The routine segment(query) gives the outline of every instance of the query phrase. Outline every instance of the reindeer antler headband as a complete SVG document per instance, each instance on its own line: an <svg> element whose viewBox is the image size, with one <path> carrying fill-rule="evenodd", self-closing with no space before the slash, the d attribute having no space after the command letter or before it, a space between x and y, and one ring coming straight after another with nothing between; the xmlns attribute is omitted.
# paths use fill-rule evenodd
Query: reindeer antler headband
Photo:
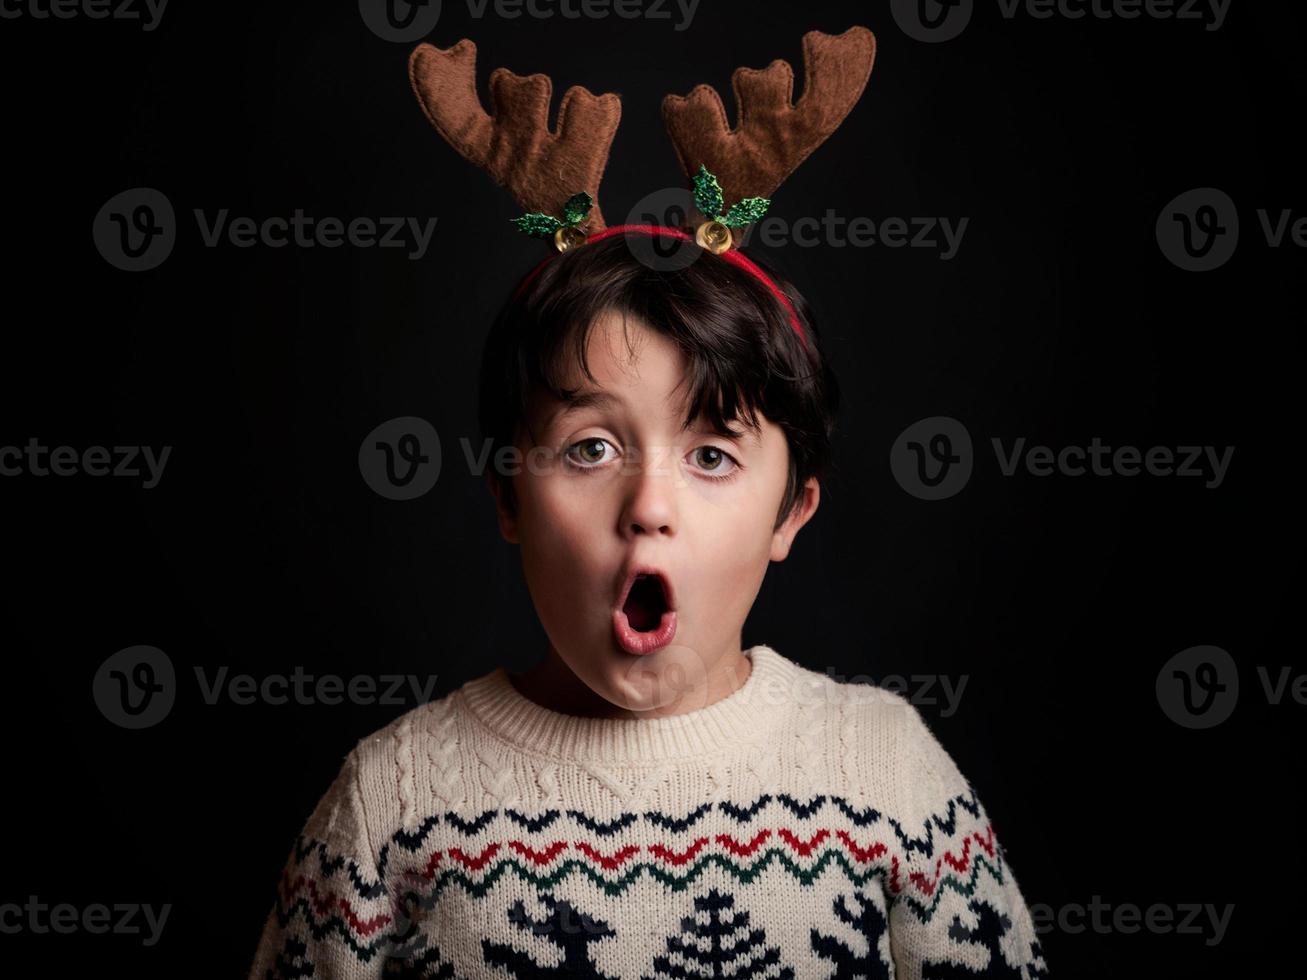
<svg viewBox="0 0 1307 980"><path fill-rule="evenodd" d="M644 234L690 240L756 275L786 308L793 329L807 345L794 307L771 279L736 248L734 231L762 217L775 190L840 125L864 89L875 57L875 38L866 27L855 26L836 36L810 30L802 39L805 68L803 94L792 104L793 70L780 58L761 71L739 66L731 76L737 104L737 128L730 129L720 97L710 85L698 85L688 96L666 95L662 105L663 119L681 165L693 185L696 206L706 219L689 232L662 225L606 225L597 202L600 183L620 117L620 99L614 92L598 96L577 85L563 93L555 133L547 129L552 83L546 74L519 76L500 66L489 77L492 114L484 112L476 92L475 43L464 38L447 50L419 43L409 58L409 81L428 119L450 145L507 189L528 214L514 220L521 230L538 237L551 237L558 252L617 234ZM549 259L544 259L518 286L521 290Z"/></svg>

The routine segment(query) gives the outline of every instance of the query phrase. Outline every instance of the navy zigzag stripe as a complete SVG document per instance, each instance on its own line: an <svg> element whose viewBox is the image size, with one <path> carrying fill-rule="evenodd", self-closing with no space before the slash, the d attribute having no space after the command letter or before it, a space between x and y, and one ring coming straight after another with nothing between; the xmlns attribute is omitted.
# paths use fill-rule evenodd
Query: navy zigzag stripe
<svg viewBox="0 0 1307 980"><path fill-rule="evenodd" d="M355 861L341 853L329 858L325 842L299 835L294 850L294 867L299 868L311 854L317 854L318 866L324 878L331 879L343 866L346 870L346 875L357 895L364 899L371 899L386 893L384 882L380 877L375 881L368 881L364 879Z"/></svg>

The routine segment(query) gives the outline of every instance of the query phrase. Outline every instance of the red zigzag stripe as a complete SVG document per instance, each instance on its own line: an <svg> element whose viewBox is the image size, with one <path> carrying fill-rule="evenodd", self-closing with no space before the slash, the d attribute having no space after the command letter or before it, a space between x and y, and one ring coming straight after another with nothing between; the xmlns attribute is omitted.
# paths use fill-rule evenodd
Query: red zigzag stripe
<svg viewBox="0 0 1307 980"><path fill-rule="evenodd" d="M319 920L335 909L339 909L345 919L356 934L365 938L389 923L391 919L389 915L379 914L365 920L354 910L348 900L329 891L320 892L314 880L302 874L290 882L289 875L284 873L281 882L283 908L289 908L298 892L307 890L309 905Z"/></svg>
<svg viewBox="0 0 1307 980"><path fill-rule="evenodd" d="M390 923L391 917L383 913L364 920L346 899L329 891L320 891L314 880L302 874L291 880L288 872L282 875L281 888L283 907L289 908L299 891L306 891L311 909L319 919L338 909L355 933L365 938ZM947 850L937 858L933 875L910 871L907 880L927 897L932 897L942 877L944 864L963 875L970 872L973 841L993 859L995 855L994 831L991 824L983 833L974 832L965 839L959 857ZM644 850L675 866L683 866L691 862L710 841L700 837L686 850L677 852L661 844L647 846L628 845L609 855L602 854L586 841L570 845L607 870L617 870ZM431 881L445 852L453 862L472 870L481 871L494 857L501 845L497 842L487 845L479 855L470 856L458 848L432 852L424 870L405 874ZM540 868L551 863L570 846L567 842L558 841L539 851L517 841L510 841L508 846ZM840 830L834 833L856 861L867 864L889 852L886 843L876 841L865 847L859 846L846 831ZM743 845L728 834L717 834L716 841L734 855L747 857L757 852L772 834L772 830L762 830ZM781 828L776 832L796 854L807 857L832 835L829 830L822 829L806 842L787 829ZM900 857L893 855L888 886L892 894L898 894L903 888Z"/></svg>

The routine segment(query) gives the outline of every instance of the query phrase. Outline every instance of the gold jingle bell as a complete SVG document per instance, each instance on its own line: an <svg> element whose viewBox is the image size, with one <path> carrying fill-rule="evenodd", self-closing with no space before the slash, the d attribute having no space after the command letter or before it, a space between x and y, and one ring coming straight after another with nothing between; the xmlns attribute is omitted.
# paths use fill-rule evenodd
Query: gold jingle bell
<svg viewBox="0 0 1307 980"><path fill-rule="evenodd" d="M698 225L694 239L699 246L715 254L720 254L730 248L732 244L731 230L719 221L711 220Z"/></svg>
<svg viewBox="0 0 1307 980"><path fill-rule="evenodd" d="M585 242L587 236L577 228L570 226L564 226L556 229L553 239L554 245L558 252L563 252Z"/></svg>

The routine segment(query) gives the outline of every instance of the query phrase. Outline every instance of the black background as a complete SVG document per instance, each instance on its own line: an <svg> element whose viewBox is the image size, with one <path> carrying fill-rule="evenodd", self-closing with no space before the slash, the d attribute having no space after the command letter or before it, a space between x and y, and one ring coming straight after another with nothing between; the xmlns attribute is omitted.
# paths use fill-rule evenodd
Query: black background
<svg viewBox="0 0 1307 980"><path fill-rule="evenodd" d="M1255 209L1303 213L1301 10L1236 1L1219 31L1178 19L1004 18L990 0L955 40L922 44L898 29L885 3L767 4L702 0L687 31L673 20L474 18L449 1L430 42L477 41L481 94L491 67L550 74L556 99L572 83L623 96L622 119L599 200L612 224L651 190L684 184L658 114L661 97L707 81L729 97L731 69L801 58L801 34L865 23L879 38L871 83L846 122L774 195L771 214L969 218L957 256L913 248L761 248L811 299L845 393L836 477L788 561L772 566L743 638L842 677L935 674L969 678L957 712L922 703L924 716L985 800L1030 905L1234 903L1229 930L1217 946L1196 935L1053 930L1042 937L1053 976L1257 976L1298 936L1303 705L1268 703L1255 674L1299 659L1288 580L1300 564L1297 402L1303 249L1262 241ZM460 466L459 438L475 439L475 369L491 313L544 248L505 224L520 208L442 141L419 112L405 76L409 49L367 29L354 2L170 5L155 31L122 21L0 19L6 143L5 327L0 445L174 447L158 487L131 478L4 476L6 835L0 901L173 904L160 943L146 949L137 936L0 935L6 960L40 961L60 975L116 970L135 976L245 975L289 845L354 742L412 706L204 704L193 673L437 674L437 697L502 663L514 671L536 662L544 644L512 547L499 539L486 489ZM438 217L430 252L415 262L404 249L204 246L193 209L243 216ZM1001 475L989 440L1043 445L1235 446L1225 483L1208 489L1201 478ZM93 675L109 654L139 643L165 650L179 673L177 705L159 726L131 732L107 722L91 697ZM916 500L891 477L889 447L908 424L938 414L964 422L978 448L971 483L947 501ZM384 500L360 478L358 446L377 424L407 414L430 420L447 451L441 480L417 501ZM1221 646L1238 661L1243 688L1233 717L1209 731L1186 730L1160 710L1154 682L1169 657L1199 643ZM1153 225L1170 200L1194 187L1219 187L1238 204L1243 236L1233 258L1213 272L1184 272L1161 253ZM95 249L91 221L110 197L139 186L167 194L181 226L172 256L148 272L120 272Z"/></svg>

